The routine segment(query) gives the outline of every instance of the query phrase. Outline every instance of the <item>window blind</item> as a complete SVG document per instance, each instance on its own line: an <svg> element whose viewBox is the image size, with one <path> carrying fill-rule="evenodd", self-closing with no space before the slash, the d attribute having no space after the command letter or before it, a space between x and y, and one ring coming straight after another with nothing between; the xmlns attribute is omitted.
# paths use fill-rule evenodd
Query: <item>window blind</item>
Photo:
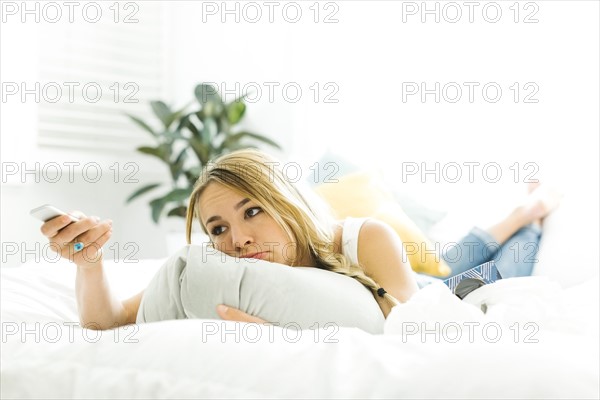
<svg viewBox="0 0 600 400"><path fill-rule="evenodd" d="M83 21L65 22L54 24L47 23L40 25L39 50L39 73L40 97L38 117L38 144L43 145L131 151L136 145L147 141L147 133L143 131L128 118L125 113L133 114L145 120L154 121L149 104L150 100L164 99L167 78L166 57L167 26L166 7L160 2L139 2L138 10L132 16L137 22L127 23L123 21L115 22L111 15L95 23Z"/></svg>

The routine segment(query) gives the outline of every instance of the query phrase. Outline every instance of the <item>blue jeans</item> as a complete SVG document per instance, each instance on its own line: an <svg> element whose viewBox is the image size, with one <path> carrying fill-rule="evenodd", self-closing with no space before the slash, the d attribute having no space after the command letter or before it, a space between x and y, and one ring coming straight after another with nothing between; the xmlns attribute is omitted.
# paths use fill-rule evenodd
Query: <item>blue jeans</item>
<svg viewBox="0 0 600 400"><path fill-rule="evenodd" d="M477 227L473 228L467 235L441 255L451 269L450 275L441 279L446 279L464 272L469 269L489 261L494 260L498 270L504 279L512 277L530 276L534 266L537 261L536 257L541 236L541 227L531 224L521 228L501 245L487 232ZM439 278L423 274L416 274L417 284L421 288Z"/></svg>

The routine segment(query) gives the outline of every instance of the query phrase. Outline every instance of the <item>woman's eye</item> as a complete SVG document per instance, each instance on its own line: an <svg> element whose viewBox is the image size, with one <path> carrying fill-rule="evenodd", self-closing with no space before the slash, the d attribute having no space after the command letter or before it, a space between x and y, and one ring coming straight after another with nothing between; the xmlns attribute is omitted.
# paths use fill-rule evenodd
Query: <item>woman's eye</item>
<svg viewBox="0 0 600 400"><path fill-rule="evenodd" d="M211 234L215 236L217 236L224 232L221 230L225 227L222 226L219 226L215 227L211 230Z"/></svg>
<svg viewBox="0 0 600 400"><path fill-rule="evenodd" d="M252 217L256 215L262 211L260 207L252 207L246 210L246 214L248 217Z"/></svg>

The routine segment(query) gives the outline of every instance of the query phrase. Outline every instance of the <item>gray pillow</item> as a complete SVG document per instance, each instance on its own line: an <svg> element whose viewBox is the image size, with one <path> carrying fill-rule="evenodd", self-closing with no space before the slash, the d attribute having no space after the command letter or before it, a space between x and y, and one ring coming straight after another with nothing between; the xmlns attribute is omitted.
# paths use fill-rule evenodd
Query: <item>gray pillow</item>
<svg viewBox="0 0 600 400"><path fill-rule="evenodd" d="M144 292L137 315L137 323L186 318L220 319L216 311L217 304L225 304L283 327L306 329L323 328L325 324L332 323L342 327L356 327L373 334L383 333L384 316L371 292L353 278L316 268L289 266L256 259L241 259L229 256L205 245L187 245L168 259L155 275Z"/></svg>

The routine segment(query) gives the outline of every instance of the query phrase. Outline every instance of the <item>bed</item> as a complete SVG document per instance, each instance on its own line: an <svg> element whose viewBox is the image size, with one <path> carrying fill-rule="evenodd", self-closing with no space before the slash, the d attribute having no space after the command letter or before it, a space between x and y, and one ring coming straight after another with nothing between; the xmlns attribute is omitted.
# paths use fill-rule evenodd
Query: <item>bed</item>
<svg viewBox="0 0 600 400"><path fill-rule="evenodd" d="M560 272L569 255L557 253L557 246L564 238L560 232L571 216L567 210L549 216L534 276L501 281L477 290L462 301L452 295L443 284L432 284L424 288L408 302L393 309L385 324L385 334L375 335L353 328L325 326L299 331L279 327L212 320L174 320L127 326L105 331L89 330L79 327L74 291L75 269L67 262L30 262L15 268L1 267L1 317L2 323L1 398L393 398L599 398L599 310L597 261L593 260L573 277ZM105 266L111 287L120 298L129 297L144 288L165 259L152 259L129 264L121 260L107 261Z"/></svg>

